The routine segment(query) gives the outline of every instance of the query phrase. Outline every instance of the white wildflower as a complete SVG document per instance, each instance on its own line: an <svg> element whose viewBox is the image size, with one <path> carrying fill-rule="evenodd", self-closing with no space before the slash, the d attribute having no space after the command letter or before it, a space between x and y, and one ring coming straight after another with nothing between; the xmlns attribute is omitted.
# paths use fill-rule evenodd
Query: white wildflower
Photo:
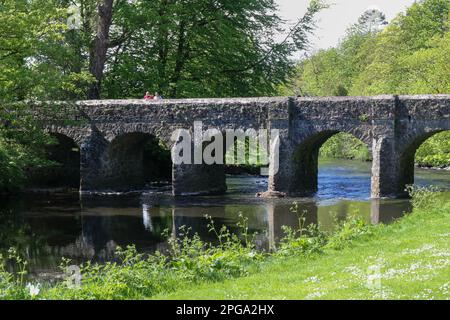
<svg viewBox="0 0 450 320"><path fill-rule="evenodd" d="M39 294L40 290L40 286L39 284L35 285L30 283L28 283L26 287L29 291L30 296L33 297L37 296Z"/></svg>
<svg viewBox="0 0 450 320"><path fill-rule="evenodd" d="M305 279L304 282L307 283L309 282L316 283L320 282L320 279L316 276L312 276L312 277Z"/></svg>
<svg viewBox="0 0 450 320"><path fill-rule="evenodd" d="M311 293L306 296L305 299L308 300L312 300L318 298L319 298L325 295L325 293L320 291L316 291L316 292Z"/></svg>

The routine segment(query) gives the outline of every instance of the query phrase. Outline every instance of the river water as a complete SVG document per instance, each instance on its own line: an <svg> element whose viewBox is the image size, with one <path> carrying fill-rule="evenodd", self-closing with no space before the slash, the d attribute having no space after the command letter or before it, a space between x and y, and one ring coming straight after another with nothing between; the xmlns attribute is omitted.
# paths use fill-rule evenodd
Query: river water
<svg viewBox="0 0 450 320"><path fill-rule="evenodd" d="M319 171L319 191L314 198L265 199L255 198L256 193L267 189L267 178L244 176L231 176L227 178L228 191L226 195L218 196L172 198L169 187L157 189L144 194L83 196L80 200L79 194L61 194L25 196L0 200L0 253L12 246L16 247L30 262L29 268L33 276L50 277L58 271L62 257L69 258L76 264L86 261L104 262L114 259L115 247L133 244L143 253L166 249L166 240L161 234L167 229L169 235L176 236L179 232L178 228L184 225L200 235L204 240L215 241L207 229L206 213L213 218L217 226L226 225L234 232L239 232L236 226L240 214L248 218L250 232L257 232L256 241L260 248L269 249L282 237L282 225L298 227L298 217L290 211L293 202L298 201L298 212L304 212L308 223L318 223L322 229L331 231L337 222L351 213L356 214L373 223L390 223L412 209L408 200L370 200L370 163L351 161L321 161ZM416 185L434 185L450 190L450 171L444 171L416 169Z"/></svg>

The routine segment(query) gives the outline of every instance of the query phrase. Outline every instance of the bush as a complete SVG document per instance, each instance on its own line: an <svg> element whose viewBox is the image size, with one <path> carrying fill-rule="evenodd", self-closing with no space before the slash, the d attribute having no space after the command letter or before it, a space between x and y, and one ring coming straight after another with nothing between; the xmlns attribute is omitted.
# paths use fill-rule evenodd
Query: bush
<svg viewBox="0 0 450 320"><path fill-rule="evenodd" d="M242 239L231 233L225 226L217 230L212 219L207 216L209 230L217 235L220 244L216 245L202 241L197 234L192 235L189 228L181 227L178 233L180 237L176 239L169 237L167 230L164 234L168 237L169 249L164 254L159 252L149 255L138 253L133 245L123 249L118 248L117 255L120 262L110 262L102 265L87 263L81 266L82 286L73 288L71 283L63 282L48 290L44 297L48 298L83 299L138 299L150 297L159 293L172 291L181 286L204 281L220 281L249 274L250 268L257 267L257 263L264 257L263 253L257 251L253 243L252 235L248 235L248 228L247 219L242 216L238 224L241 229ZM61 267L66 271L70 263L67 259Z"/></svg>
<svg viewBox="0 0 450 320"><path fill-rule="evenodd" d="M407 186L406 191L409 193L413 207L417 209L428 209L432 207L437 203L439 196L439 190L436 186L422 187L414 185L409 185L411 186Z"/></svg>
<svg viewBox="0 0 450 320"><path fill-rule="evenodd" d="M0 137L0 193L8 193L13 191L17 189L22 183L24 179L24 176L22 168L19 164L17 159L11 149L7 147Z"/></svg>
<svg viewBox="0 0 450 320"><path fill-rule="evenodd" d="M28 271L26 271L28 262L23 259L13 247L8 250L8 254L7 258L0 254L0 299L12 299L16 300L31 299L35 298L39 292L39 287L29 283L25 285L25 277ZM17 271L14 274L6 270L6 265L8 261L12 263Z"/></svg>
<svg viewBox="0 0 450 320"><path fill-rule="evenodd" d="M354 240L362 236L370 233L370 228L368 224L361 218L353 214L351 214L346 220L339 224L337 230L333 235L329 237L326 247L332 249L339 250L345 247L350 245Z"/></svg>

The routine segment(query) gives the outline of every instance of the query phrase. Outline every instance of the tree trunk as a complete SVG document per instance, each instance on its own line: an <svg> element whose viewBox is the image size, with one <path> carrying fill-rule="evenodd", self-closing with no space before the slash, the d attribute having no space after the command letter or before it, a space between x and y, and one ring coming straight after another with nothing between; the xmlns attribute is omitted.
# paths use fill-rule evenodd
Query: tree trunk
<svg viewBox="0 0 450 320"><path fill-rule="evenodd" d="M173 98L177 98L178 92L178 83L180 79L187 57L188 53L187 47L186 23L185 21L181 21L179 27L178 34L179 32L178 41L178 45L177 49L175 66L173 74L171 78L171 82L173 86L171 91L171 95Z"/></svg>
<svg viewBox="0 0 450 320"><path fill-rule="evenodd" d="M101 95L101 83L103 78L103 74L107 56L107 52L109 45L109 32L112 22L113 4L113 0L104 0L98 7L98 18L97 33L90 49L90 63L89 70L96 81L92 84L88 93L88 99L100 99Z"/></svg>
<svg viewBox="0 0 450 320"><path fill-rule="evenodd" d="M168 24L168 6L169 4L167 0L163 0L158 11L159 18L158 25L158 44L159 48L158 53L158 90L160 94L166 95L167 91L166 93L168 83L166 74L167 74L168 45L169 32L166 25Z"/></svg>

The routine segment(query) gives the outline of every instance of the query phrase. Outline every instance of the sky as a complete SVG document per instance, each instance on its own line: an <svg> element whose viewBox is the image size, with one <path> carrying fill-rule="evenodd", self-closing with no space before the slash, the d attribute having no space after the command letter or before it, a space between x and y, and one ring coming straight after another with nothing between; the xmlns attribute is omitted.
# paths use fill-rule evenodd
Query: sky
<svg viewBox="0 0 450 320"><path fill-rule="evenodd" d="M311 38L313 50L324 49L331 47L336 46L345 33L348 26L356 22L360 16L365 10L375 8L381 11L385 14L388 21L391 21L399 12L404 12L406 8L413 4L416 0L326 0L326 2L333 5L328 9L323 10L318 16L318 27L315 32L315 36ZM309 0L276 0L280 8L281 16L285 19L294 22L305 13Z"/></svg>

